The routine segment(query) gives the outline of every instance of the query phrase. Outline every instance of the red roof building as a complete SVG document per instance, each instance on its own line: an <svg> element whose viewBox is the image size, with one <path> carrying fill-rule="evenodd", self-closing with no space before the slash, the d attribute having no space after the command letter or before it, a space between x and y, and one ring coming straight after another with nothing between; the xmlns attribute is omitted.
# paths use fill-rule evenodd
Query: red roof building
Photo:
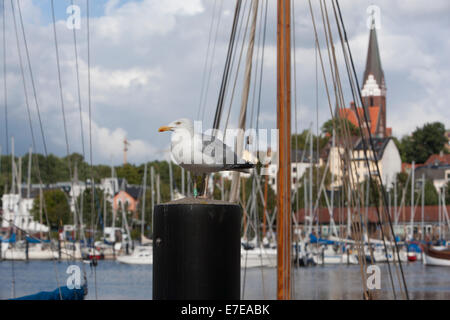
<svg viewBox="0 0 450 320"><path fill-rule="evenodd" d="M382 68L375 24L373 22L370 34L368 51L365 70L363 78L363 86L361 92L363 102L363 107L356 107L352 101L350 108L344 108L340 110L338 115L342 118L346 118L354 125L359 128L358 115L363 124L362 127L366 127L364 119L364 106L368 120L370 133L374 136L380 138L390 137L392 134L392 128L387 128L386 117L386 87L383 69ZM368 134L367 128L364 134Z"/></svg>

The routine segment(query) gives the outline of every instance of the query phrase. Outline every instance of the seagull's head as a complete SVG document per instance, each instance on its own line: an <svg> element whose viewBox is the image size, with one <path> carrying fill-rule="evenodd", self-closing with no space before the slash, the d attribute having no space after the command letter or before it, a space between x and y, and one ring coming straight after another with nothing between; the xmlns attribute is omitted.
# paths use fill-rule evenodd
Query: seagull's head
<svg viewBox="0 0 450 320"><path fill-rule="evenodd" d="M177 131L186 130L190 132L193 132L193 124L191 120L189 119L184 118L182 119L176 120L172 122L165 126L160 127L158 131L160 132L171 131L175 132Z"/></svg>

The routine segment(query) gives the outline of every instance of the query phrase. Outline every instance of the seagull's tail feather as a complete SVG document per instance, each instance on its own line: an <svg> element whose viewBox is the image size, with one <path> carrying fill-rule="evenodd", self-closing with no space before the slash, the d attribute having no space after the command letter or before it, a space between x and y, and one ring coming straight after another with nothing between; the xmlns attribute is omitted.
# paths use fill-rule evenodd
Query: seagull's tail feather
<svg viewBox="0 0 450 320"><path fill-rule="evenodd" d="M244 163L232 164L226 166L226 171L235 171L247 173L250 173L251 169L255 167L255 164L248 162Z"/></svg>

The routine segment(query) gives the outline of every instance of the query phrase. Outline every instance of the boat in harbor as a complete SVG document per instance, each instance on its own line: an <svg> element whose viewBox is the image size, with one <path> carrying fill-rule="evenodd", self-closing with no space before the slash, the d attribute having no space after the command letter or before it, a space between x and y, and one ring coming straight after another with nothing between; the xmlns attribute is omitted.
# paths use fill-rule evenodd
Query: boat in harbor
<svg viewBox="0 0 450 320"><path fill-rule="evenodd" d="M265 248L263 246L250 249L247 250L243 248L241 250L241 268L267 267L275 267L277 262L277 250L272 248Z"/></svg>
<svg viewBox="0 0 450 320"><path fill-rule="evenodd" d="M152 265L153 263L153 251L151 246L137 246L131 255L126 255L118 256L116 259L118 262L126 264L143 265Z"/></svg>
<svg viewBox="0 0 450 320"><path fill-rule="evenodd" d="M423 246L422 249L423 250L422 259L424 265L441 266L450 266L450 249L448 249L438 250L429 246Z"/></svg>

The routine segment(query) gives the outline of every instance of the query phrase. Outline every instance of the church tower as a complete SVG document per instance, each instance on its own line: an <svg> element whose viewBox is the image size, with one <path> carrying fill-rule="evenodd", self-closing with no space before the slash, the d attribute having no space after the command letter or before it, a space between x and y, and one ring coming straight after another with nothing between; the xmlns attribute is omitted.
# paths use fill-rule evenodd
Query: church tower
<svg viewBox="0 0 450 320"><path fill-rule="evenodd" d="M366 65L363 79L362 96L365 109L370 121L371 131L375 137L383 138L391 135L391 129L386 127L386 87L384 73L382 68L376 30L375 19L372 19Z"/></svg>

